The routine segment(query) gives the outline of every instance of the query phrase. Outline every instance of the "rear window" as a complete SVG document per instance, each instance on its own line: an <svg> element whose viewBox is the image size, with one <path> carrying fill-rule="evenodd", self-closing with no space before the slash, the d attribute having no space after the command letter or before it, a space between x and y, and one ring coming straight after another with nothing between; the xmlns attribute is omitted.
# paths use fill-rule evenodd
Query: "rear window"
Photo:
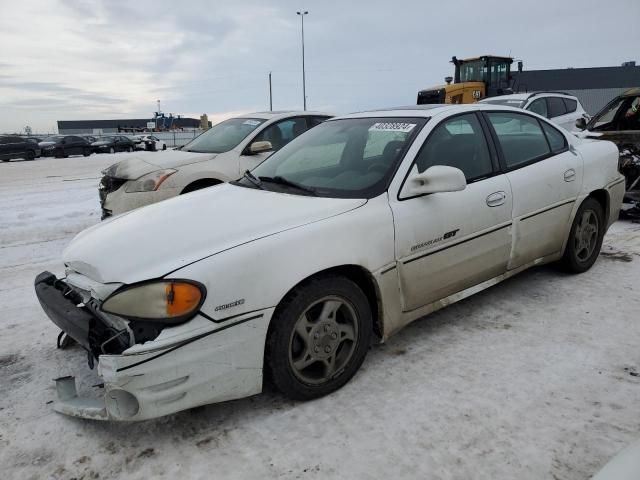
<svg viewBox="0 0 640 480"><path fill-rule="evenodd" d="M549 112L549 118L553 118L567 113L567 108L566 110L565 104L562 98L558 97L547 97L548 108Z"/></svg>
<svg viewBox="0 0 640 480"><path fill-rule="evenodd" d="M577 101L573 99L567 98L563 98L563 101L565 105L567 113L571 113L576 111L577 107Z"/></svg>

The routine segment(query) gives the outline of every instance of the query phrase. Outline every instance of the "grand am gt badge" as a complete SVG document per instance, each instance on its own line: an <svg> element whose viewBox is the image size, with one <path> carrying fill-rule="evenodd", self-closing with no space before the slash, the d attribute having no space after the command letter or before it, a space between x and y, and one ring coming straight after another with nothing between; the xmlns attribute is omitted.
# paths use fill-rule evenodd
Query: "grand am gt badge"
<svg viewBox="0 0 640 480"><path fill-rule="evenodd" d="M456 229L445 233L443 235L434 239L415 245L411 247L411 252L430 246L434 245L443 240L451 238L455 236L460 229Z"/></svg>
<svg viewBox="0 0 640 480"><path fill-rule="evenodd" d="M235 301L215 307L214 311L217 311L226 310L226 309L241 305L245 303L245 299L243 298L244 299L239 299Z"/></svg>

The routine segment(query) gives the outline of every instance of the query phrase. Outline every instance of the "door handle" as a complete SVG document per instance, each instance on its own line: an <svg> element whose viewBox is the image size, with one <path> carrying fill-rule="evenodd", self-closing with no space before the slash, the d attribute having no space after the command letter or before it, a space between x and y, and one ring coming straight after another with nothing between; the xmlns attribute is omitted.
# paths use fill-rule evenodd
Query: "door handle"
<svg viewBox="0 0 640 480"><path fill-rule="evenodd" d="M564 181L567 182L575 181L576 173L574 169L570 169L564 172Z"/></svg>
<svg viewBox="0 0 640 480"><path fill-rule="evenodd" d="M505 201L507 196L505 192L503 191L498 191L487 196L486 201L486 202L489 207L494 207L502 205Z"/></svg>

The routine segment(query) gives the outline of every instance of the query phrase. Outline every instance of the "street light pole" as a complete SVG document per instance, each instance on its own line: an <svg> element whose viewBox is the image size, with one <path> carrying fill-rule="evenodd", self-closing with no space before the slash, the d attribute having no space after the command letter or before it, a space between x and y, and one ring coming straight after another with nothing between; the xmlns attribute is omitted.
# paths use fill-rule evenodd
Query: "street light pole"
<svg viewBox="0 0 640 480"><path fill-rule="evenodd" d="M306 93L305 70L305 61L304 38L304 16L308 14L308 11L297 11L297 15L301 15L301 28L302 50L302 70L303 92L303 108L306 112Z"/></svg>

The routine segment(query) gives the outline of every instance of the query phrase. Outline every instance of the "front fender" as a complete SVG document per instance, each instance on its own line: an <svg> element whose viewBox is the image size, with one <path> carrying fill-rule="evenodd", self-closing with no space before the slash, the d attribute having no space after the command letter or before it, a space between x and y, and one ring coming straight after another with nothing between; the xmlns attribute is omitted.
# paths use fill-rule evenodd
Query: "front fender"
<svg viewBox="0 0 640 480"><path fill-rule="evenodd" d="M207 315L217 320L277 306L283 298L295 285L321 271L344 265L357 265L372 273L394 262L394 233L392 216L385 194L347 212L243 244L189 265L170 274L172 278L190 278L203 283L207 289L207 298L201 309Z"/></svg>

